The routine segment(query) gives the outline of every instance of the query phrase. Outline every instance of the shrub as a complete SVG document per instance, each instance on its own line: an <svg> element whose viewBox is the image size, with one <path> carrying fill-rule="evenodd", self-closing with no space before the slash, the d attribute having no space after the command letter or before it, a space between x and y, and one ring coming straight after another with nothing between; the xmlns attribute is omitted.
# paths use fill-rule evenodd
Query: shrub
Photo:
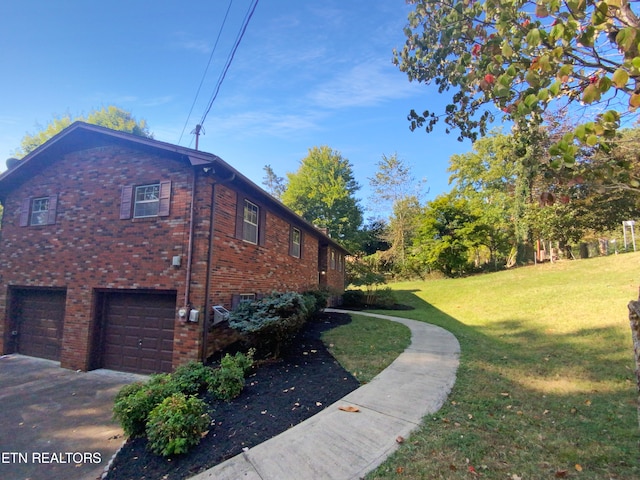
<svg viewBox="0 0 640 480"><path fill-rule="evenodd" d="M385 308L392 307L397 302L396 295L390 287L384 287L376 290L374 298L374 302L375 306Z"/></svg>
<svg viewBox="0 0 640 480"><path fill-rule="evenodd" d="M195 395L206 390L213 379L214 373L212 369L200 362L192 361L184 365L178 367L171 376L171 380L177 388L177 390L187 395Z"/></svg>
<svg viewBox="0 0 640 480"><path fill-rule="evenodd" d="M149 442L149 448L156 454L167 456L186 453L191 447L199 444L202 436L206 434L207 429L210 424L210 416L206 413L207 407L203 401L193 396L186 396L181 393L175 393L165 399L150 412L146 428L147 435Z"/></svg>
<svg viewBox="0 0 640 480"><path fill-rule="evenodd" d="M231 312L228 325L244 334L254 345L265 348L270 349L273 357L278 357L284 344L290 341L305 323L309 313L302 295L294 292L274 293L255 302L244 302Z"/></svg>
<svg viewBox="0 0 640 480"><path fill-rule="evenodd" d="M245 384L245 372L243 368L245 362L237 360L238 354L233 357L227 353L221 360L220 367L214 371L213 379L210 385L209 390L218 398L227 401L229 401L241 394Z"/></svg>
<svg viewBox="0 0 640 480"><path fill-rule="evenodd" d="M343 306L348 307L363 307L365 303L365 296L363 290L346 290L343 294L342 299L343 297Z"/></svg>
<svg viewBox="0 0 640 480"><path fill-rule="evenodd" d="M118 393L115 398L113 411L115 417L119 422L126 434L131 437L136 437L144 435L146 425L150 412L160 403L166 398L178 391L176 386L171 380L171 376L167 374L160 374L156 375L152 375L149 381L145 383L136 383L124 386Z"/></svg>
<svg viewBox="0 0 640 480"><path fill-rule="evenodd" d="M330 296L328 290L310 290L302 293L303 295L309 316L315 315L322 311L327 305L327 302Z"/></svg>

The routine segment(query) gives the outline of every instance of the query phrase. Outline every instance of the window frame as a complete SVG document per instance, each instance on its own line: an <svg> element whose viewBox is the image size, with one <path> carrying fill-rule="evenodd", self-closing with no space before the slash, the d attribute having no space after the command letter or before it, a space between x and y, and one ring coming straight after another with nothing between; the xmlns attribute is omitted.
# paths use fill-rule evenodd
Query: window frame
<svg viewBox="0 0 640 480"><path fill-rule="evenodd" d="M242 238L245 242L255 245L257 245L259 241L260 217L260 206L245 198L244 200L243 211ZM250 232L252 236L248 236Z"/></svg>
<svg viewBox="0 0 640 480"><path fill-rule="evenodd" d="M135 186L133 192L133 211L132 216L134 219L139 218L149 218L158 216L160 205L160 191L161 187L160 182ZM139 200L139 192L143 189L145 189L142 194L145 198L147 195L147 189L154 189L153 194L155 194L155 198L149 199L144 198ZM155 204L154 213L148 214L144 211L142 215L138 210L139 205L144 210L146 206Z"/></svg>
<svg viewBox="0 0 640 480"><path fill-rule="evenodd" d="M22 199L21 208L19 216L19 225L22 227L54 225L56 222L58 199L58 194L48 195L33 197L29 197ZM35 210L37 202L46 201L46 210L42 209ZM34 220L36 213L41 220L35 221Z"/></svg>
<svg viewBox="0 0 640 480"><path fill-rule="evenodd" d="M292 257L297 258L302 258L302 231L300 228L292 226L290 233L290 244L289 253ZM296 239L296 233L297 235L297 242Z"/></svg>
<svg viewBox="0 0 640 480"><path fill-rule="evenodd" d="M169 179L165 181L154 181L132 185L123 186L121 192L121 199L119 217L121 220L130 219L138 220L139 219L149 219L159 217L166 217L170 215L172 183ZM156 214L152 215L135 216L135 207L137 203L136 197L138 188L154 186L159 184L158 203L158 209Z"/></svg>

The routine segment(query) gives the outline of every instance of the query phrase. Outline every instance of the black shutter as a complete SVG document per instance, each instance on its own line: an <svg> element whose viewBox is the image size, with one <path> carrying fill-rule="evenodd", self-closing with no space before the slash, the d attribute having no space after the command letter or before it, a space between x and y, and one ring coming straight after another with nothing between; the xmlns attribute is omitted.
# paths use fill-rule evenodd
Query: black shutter
<svg viewBox="0 0 640 480"><path fill-rule="evenodd" d="M260 246L264 246L266 242L266 210L263 206L258 206L259 211L258 230L258 243Z"/></svg>
<svg viewBox="0 0 640 480"><path fill-rule="evenodd" d="M244 199L238 192L236 195L236 219L235 238L242 240L243 238L244 213Z"/></svg>

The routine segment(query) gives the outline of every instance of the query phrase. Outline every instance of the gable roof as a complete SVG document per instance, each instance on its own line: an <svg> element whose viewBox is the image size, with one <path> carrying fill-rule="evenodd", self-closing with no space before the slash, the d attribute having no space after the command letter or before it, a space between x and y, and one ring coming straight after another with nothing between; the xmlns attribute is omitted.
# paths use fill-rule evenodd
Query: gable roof
<svg viewBox="0 0 640 480"><path fill-rule="evenodd" d="M156 140L79 121L76 121L25 156L15 167L0 174L0 202L3 202L5 198L23 182L32 176L35 171L60 158L66 153L82 149L115 144L121 144L135 149L148 151L196 167L211 167L217 176L227 179L226 183L231 183L243 191L248 192L285 217L307 226L307 229L316 233L321 240L321 245L330 245L346 254L350 253L345 248L287 207L226 162L216 155Z"/></svg>

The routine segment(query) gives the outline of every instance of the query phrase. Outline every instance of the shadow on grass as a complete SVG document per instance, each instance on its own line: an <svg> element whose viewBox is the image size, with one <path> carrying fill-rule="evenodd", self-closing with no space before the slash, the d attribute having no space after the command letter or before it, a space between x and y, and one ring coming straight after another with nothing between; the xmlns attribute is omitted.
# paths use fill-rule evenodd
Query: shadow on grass
<svg viewBox="0 0 640 480"><path fill-rule="evenodd" d="M410 290L397 290L398 300L416 309L383 313L427 322L445 328L457 337L461 346L461 361L456 383L447 404L435 415L424 420L423 425L402 448L368 478L395 478L399 470L410 478L469 478L470 471L481 474L486 478L569 478L579 473L581 478L640 478L638 459L638 422L630 336L615 328L585 328L571 334L559 333L553 326L530 325L523 319L499 321L481 326L470 326L427 303Z"/></svg>

